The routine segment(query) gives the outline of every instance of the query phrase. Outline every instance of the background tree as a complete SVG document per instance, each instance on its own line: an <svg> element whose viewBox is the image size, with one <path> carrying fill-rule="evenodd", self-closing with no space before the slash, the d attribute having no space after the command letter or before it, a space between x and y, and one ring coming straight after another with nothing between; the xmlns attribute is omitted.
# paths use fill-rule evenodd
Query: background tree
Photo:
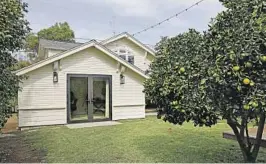
<svg viewBox="0 0 266 164"><path fill-rule="evenodd" d="M196 37L184 37L188 34L179 35L176 40L170 39L168 44L162 47L158 53L159 56L151 66L152 76L145 84L145 92L160 108L159 116L164 115L164 120L176 124L181 124L186 121L193 121L195 126L211 126L217 123L217 119L226 119L228 124L234 132L242 152L245 161L251 162L255 162L260 148L262 134L265 122L266 92L266 44L265 21L266 5L263 0L220 0L227 9L218 15L210 27L209 31L205 33L203 40L194 41ZM250 143L248 127L248 123L258 120L258 127L255 144ZM248 139L245 143L245 135ZM191 45L196 45L197 49ZM181 40L186 43L183 45Z"/></svg>
<svg viewBox="0 0 266 164"><path fill-rule="evenodd" d="M40 30L38 33L38 37L41 38L52 40L63 41L67 41L72 42L76 41L74 39L75 37L74 32L70 27L67 22L62 22L64 23L57 23L54 25L48 28Z"/></svg>
<svg viewBox="0 0 266 164"><path fill-rule="evenodd" d="M29 33L26 38L26 49L28 50L37 52L38 48L38 36L37 36L33 33Z"/></svg>
<svg viewBox="0 0 266 164"><path fill-rule="evenodd" d="M17 62L11 55L11 53L20 49L23 47L23 40L25 39L25 35L29 32L28 23L24 18L27 6L27 4L17 0L5 0L0 2L0 98L0 130L6 121L10 114L10 105L12 98L16 97L19 86L18 85L19 80L16 75L11 72L11 67Z"/></svg>
<svg viewBox="0 0 266 164"><path fill-rule="evenodd" d="M19 60L21 61L17 61L16 64L14 64L11 68L12 71L15 71L21 69L30 65L32 64L28 61L26 60Z"/></svg>
<svg viewBox="0 0 266 164"><path fill-rule="evenodd" d="M30 33L27 35L25 47L26 50L29 51L28 55L32 62L36 62L40 60L40 57L36 56L37 54L38 46L38 42L39 38L51 40L61 41L74 42L75 42L74 38L75 38L74 32L70 27L67 22L62 22L64 23L57 23L51 27L40 30L36 36L34 33Z"/></svg>

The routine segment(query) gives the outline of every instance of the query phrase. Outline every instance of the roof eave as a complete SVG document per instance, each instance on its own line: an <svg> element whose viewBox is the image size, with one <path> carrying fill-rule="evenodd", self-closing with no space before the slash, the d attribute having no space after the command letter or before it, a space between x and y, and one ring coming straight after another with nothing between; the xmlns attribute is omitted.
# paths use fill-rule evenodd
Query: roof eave
<svg viewBox="0 0 266 164"><path fill-rule="evenodd" d="M50 57L46 59L34 64L14 72L17 76L20 76L39 68L66 57L83 50L94 46L95 47L103 52L116 60L127 67L129 67L129 68L143 77L147 79L148 77L145 73L140 70L135 66L131 65L122 59L117 56L110 50L104 46L94 40L91 41L86 43L85 43L82 45L71 49Z"/></svg>

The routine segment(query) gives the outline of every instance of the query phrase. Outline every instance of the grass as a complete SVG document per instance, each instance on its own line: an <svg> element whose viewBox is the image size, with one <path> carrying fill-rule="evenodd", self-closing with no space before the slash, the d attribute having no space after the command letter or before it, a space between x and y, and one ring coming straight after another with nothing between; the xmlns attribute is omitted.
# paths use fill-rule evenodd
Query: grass
<svg viewBox="0 0 266 164"><path fill-rule="evenodd" d="M221 123L211 128L203 128L195 127L191 124L187 123L182 126L175 126L152 117L149 117L145 119L120 121L124 124L113 126L76 129L69 129L64 126L42 128L35 131L31 131L25 132L25 136L28 142L32 142L34 147L46 152L46 158L47 162L59 162L84 163L82 162L92 163L96 162L121 163L129 162L136 163L140 162L145 163L150 163L160 162L165 163L202 162L242 162L242 156L236 141L228 140L222 138L222 132L230 129L225 123ZM266 162L266 150L261 149L258 162Z"/></svg>

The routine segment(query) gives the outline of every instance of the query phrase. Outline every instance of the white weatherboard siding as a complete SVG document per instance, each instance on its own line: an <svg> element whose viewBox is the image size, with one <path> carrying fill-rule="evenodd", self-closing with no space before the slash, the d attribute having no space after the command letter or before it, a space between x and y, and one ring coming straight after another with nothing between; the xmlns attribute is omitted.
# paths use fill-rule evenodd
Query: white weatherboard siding
<svg viewBox="0 0 266 164"><path fill-rule="evenodd" d="M149 67L149 66L153 59L152 55L147 52L147 56L145 58L146 51L142 48L138 46L132 42L125 38L123 38L118 40L117 40L106 45L105 46L111 50L114 51L121 48L125 48L129 50L132 55L134 55L134 65L135 65L144 71L146 71Z"/></svg>
<svg viewBox="0 0 266 164"><path fill-rule="evenodd" d="M113 120L127 119L136 118L145 118L145 105L124 105L120 106L114 106L114 110L113 115L114 115Z"/></svg>
<svg viewBox="0 0 266 164"><path fill-rule="evenodd" d="M143 84L144 78L127 68L125 74L125 84L120 84L120 73L117 73L117 61L98 50L94 48L90 48L85 50L84 50L65 58L61 59L60 63L61 65L61 71L58 72L59 79L58 83L53 83L52 74L53 76L52 64L50 64L30 72L26 74L28 77L21 85L23 89L18 95L19 115L19 127L28 126L48 125L59 124L67 124L67 102L66 98L67 94L66 89L67 91L67 74L95 74L112 75L112 114L113 120L129 118L145 118L145 113L144 109L145 101L145 96L143 92Z"/></svg>
<svg viewBox="0 0 266 164"><path fill-rule="evenodd" d="M29 110L20 110L19 113L19 127L26 126L38 126L43 125L62 124L66 124L66 111L63 107L62 109L47 109Z"/></svg>

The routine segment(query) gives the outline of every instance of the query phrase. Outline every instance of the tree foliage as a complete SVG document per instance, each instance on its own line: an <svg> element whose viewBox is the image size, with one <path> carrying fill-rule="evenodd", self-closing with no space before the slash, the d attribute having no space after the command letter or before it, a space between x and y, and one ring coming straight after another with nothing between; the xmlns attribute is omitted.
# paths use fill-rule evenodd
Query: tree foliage
<svg viewBox="0 0 266 164"><path fill-rule="evenodd" d="M15 71L21 69L30 65L32 64L30 62L25 60L20 60L22 61L17 61L16 64L14 64L11 68L12 71Z"/></svg>
<svg viewBox="0 0 266 164"><path fill-rule="evenodd" d="M33 33L29 33L26 38L26 44L25 48L28 50L37 52L38 48L38 36L37 36Z"/></svg>
<svg viewBox="0 0 266 164"><path fill-rule="evenodd" d="M51 40L61 41L74 42L75 42L74 37L75 39L74 31L72 30L67 22L62 22L64 23L57 23L51 27L40 30L36 35L33 33L29 33L26 38L25 50L30 51L28 55L32 61L33 62L39 61L40 60L38 57L36 51L37 53L38 48L39 38Z"/></svg>
<svg viewBox="0 0 266 164"><path fill-rule="evenodd" d="M74 32L70 27L68 23L66 22L62 22L64 23L57 23L54 25L48 28L40 30L38 33L38 37L41 38L47 39L51 40L64 41L74 42L74 36L75 38Z"/></svg>
<svg viewBox="0 0 266 164"><path fill-rule="evenodd" d="M198 32L192 29L188 32L166 40L163 40L163 44L157 44L161 46L157 48L157 57L151 66L151 72L150 79L145 84L145 92L148 98L160 108L159 115L165 114L164 120L176 124L182 125L183 122L193 120L195 124L201 126L205 125L209 126L216 123L217 117L213 112L213 110L208 110L207 106L200 102L201 97L201 93L197 90L199 85L205 85L205 81L201 81L201 74L205 72L201 68L203 63L202 62L203 45L204 37Z"/></svg>
<svg viewBox="0 0 266 164"><path fill-rule="evenodd" d="M215 20L210 26L209 30L201 36L192 30L176 37L167 39L157 51L158 57L151 66L151 78L146 81L145 86L145 92L151 100L157 104L160 109L159 116L164 116L164 120L176 124L181 124L186 121L192 121L197 126L211 126L217 123L217 119L226 119L228 124L235 133L245 161L254 162L258 154L265 121L266 93L266 36L265 25L266 3L262 0L220 0L227 9L218 15ZM254 144L251 143L248 131L248 124L252 121L258 121L258 128L256 140ZM245 136L247 136L247 142L245 142Z"/></svg>
<svg viewBox="0 0 266 164"><path fill-rule="evenodd" d="M10 113L10 102L17 94L18 88L18 83L19 79L11 72L11 67L17 62L11 55L11 53L20 49L23 47L23 41L25 38L26 32L27 34L29 30L28 26L28 22L24 19L24 15L26 11L27 4L17 0L5 0L0 2L0 130Z"/></svg>

